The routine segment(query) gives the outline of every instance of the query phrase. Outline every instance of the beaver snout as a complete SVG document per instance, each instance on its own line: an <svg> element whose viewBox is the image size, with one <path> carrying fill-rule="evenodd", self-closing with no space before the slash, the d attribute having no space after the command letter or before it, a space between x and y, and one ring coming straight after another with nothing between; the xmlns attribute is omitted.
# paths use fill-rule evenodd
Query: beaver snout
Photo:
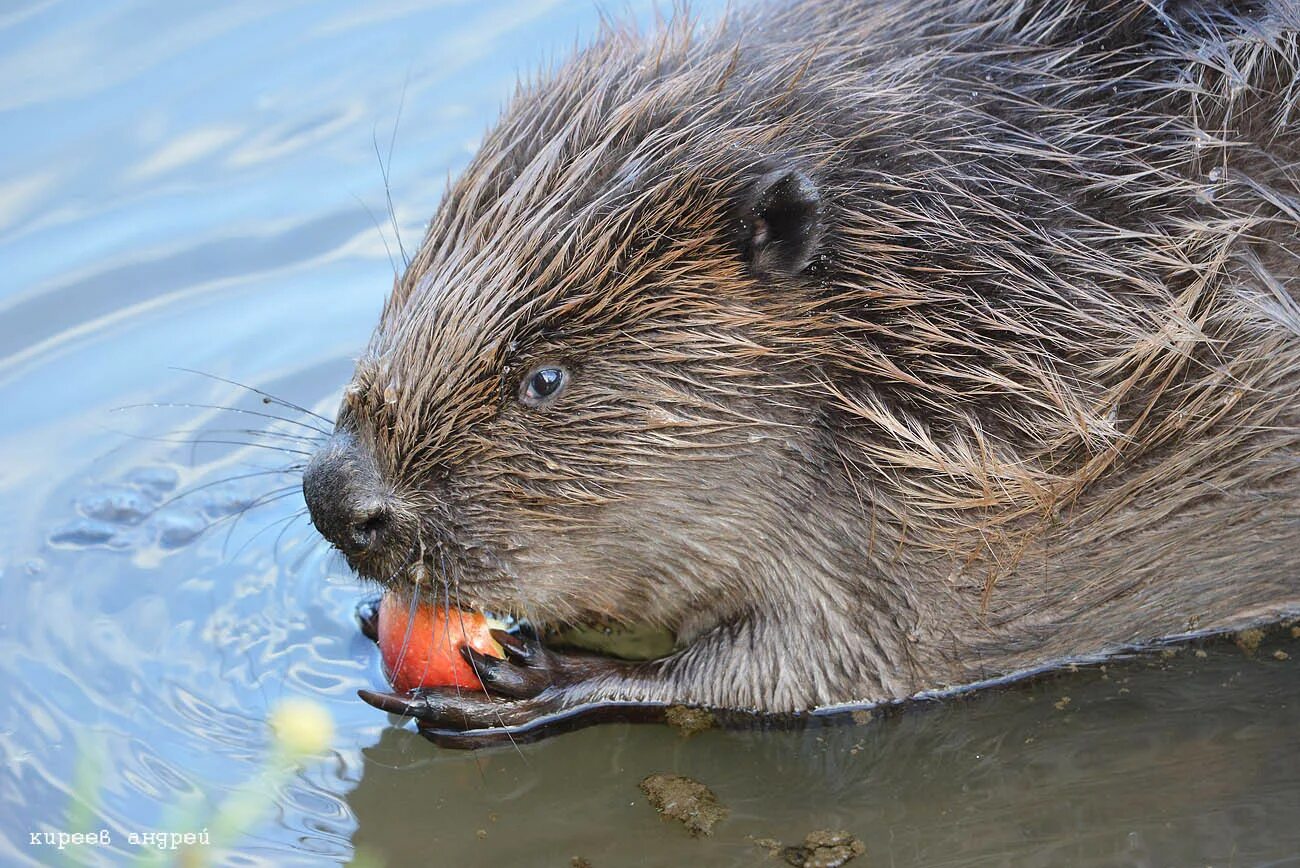
<svg viewBox="0 0 1300 868"><path fill-rule="evenodd" d="M373 461L365 450L359 447L354 437L346 432L336 432L309 462L303 477L303 491L313 524L323 536L350 558L377 554L387 547L393 534L394 523L385 488Z"/></svg>

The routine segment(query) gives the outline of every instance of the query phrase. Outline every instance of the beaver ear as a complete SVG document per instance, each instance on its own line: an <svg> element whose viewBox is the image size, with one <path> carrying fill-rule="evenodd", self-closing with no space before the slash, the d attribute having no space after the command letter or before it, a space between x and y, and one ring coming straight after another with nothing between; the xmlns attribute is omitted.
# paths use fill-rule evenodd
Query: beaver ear
<svg viewBox="0 0 1300 868"><path fill-rule="evenodd" d="M752 268L759 274L795 274L806 268L816 254L822 231L822 206L820 194L812 180L800 171L786 168L770 172L762 177L755 186L742 221L746 254Z"/></svg>

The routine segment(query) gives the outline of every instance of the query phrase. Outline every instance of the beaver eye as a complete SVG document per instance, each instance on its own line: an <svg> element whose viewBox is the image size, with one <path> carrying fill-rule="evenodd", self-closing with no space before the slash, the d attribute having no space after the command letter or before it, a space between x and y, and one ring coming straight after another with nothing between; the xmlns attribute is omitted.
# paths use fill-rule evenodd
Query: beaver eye
<svg viewBox="0 0 1300 868"><path fill-rule="evenodd" d="M520 397L521 401L527 405L534 407L539 407L549 403L562 391L568 380L568 374L563 368L555 366L545 366L535 370L525 379L522 385Z"/></svg>

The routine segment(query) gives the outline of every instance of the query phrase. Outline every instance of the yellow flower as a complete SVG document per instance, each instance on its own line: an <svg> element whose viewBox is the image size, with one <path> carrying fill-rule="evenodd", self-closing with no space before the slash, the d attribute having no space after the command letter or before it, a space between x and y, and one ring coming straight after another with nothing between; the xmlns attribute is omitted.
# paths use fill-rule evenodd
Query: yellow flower
<svg viewBox="0 0 1300 868"><path fill-rule="evenodd" d="M331 715L322 705L307 699L291 698L280 702L270 716L270 723L280 748L288 755L298 757L320 754L328 748L333 738L333 721Z"/></svg>

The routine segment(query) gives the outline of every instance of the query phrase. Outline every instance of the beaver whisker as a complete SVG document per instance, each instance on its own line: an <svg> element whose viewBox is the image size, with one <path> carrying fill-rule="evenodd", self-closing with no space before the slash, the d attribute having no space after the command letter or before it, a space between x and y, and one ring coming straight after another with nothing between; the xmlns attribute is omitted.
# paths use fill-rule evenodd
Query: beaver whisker
<svg viewBox="0 0 1300 868"><path fill-rule="evenodd" d="M206 438L178 439L151 438L161 442L166 442L190 445L195 448L205 445L222 445L237 446L243 448L256 448L269 450L288 455L300 455L306 457L313 456L313 452L309 450L297 449L282 445L244 441Z"/></svg>
<svg viewBox="0 0 1300 868"><path fill-rule="evenodd" d="M228 520L231 522L221 548L221 555L224 561L226 555L227 547L241 519L250 511L286 498L300 491L300 486L294 485L274 490L265 494L244 505L235 512L220 517L205 527L201 533L205 533L212 528Z"/></svg>
<svg viewBox="0 0 1300 868"><path fill-rule="evenodd" d="M284 468L266 469L248 473L223 477L193 486L169 497L159 503L145 515L151 516L157 513L161 509L195 493L220 485L246 479L269 475L289 475L302 472L304 465L296 464Z"/></svg>
<svg viewBox="0 0 1300 868"><path fill-rule="evenodd" d="M376 156L379 162L385 192L386 204L390 222L404 267L409 266L409 258L404 248L392 198L389 175L392 153L390 148L389 157L390 165L386 166L380 153L376 134L372 130L372 140ZM395 142L396 130L396 122L394 126L393 138L390 143ZM393 265L390 252L390 265ZM397 270L394 264L395 277ZM387 244L385 240L385 246L387 251Z"/></svg>
<svg viewBox="0 0 1300 868"><path fill-rule="evenodd" d="M453 607L452 596L453 583L448 574L444 547L440 543L437 547L439 571L439 577L443 593L443 607L445 612L460 611L461 607L458 581L456 585L456 603ZM458 653L451 642L450 629L444 631L443 639L446 644L442 652L449 655ZM462 697L462 690L458 682L454 686L458 698ZM480 678L480 684L487 691ZM474 674L478 677L477 668ZM450 618L446 623L450 626Z"/></svg>
<svg viewBox="0 0 1300 868"><path fill-rule="evenodd" d="M332 426L334 421L304 407L273 395L263 390L225 377L194 369L178 366L172 366L171 369L200 376L241 388L258 395L266 402L299 412Z"/></svg>
<svg viewBox="0 0 1300 868"><path fill-rule="evenodd" d="M410 548L405 558L386 579L377 581L381 586L388 587L392 585L403 572L411 568L418 560L422 553L422 544L417 539ZM412 584L418 587L420 583L417 577L413 577Z"/></svg>
<svg viewBox="0 0 1300 868"><path fill-rule="evenodd" d="M396 216L391 194L390 174L398 131L403 112L410 80L410 71L408 67L399 96L399 102L390 136L386 166L382 159L380 160L381 172L383 179L389 216L402 259L404 267L409 267L410 259L406 252L402 243L399 223ZM374 141L377 159L379 158L377 137L376 132L372 129L372 140Z"/></svg>
<svg viewBox="0 0 1300 868"><path fill-rule="evenodd" d="M456 606L452 606L452 590L453 582L448 576L446 565L444 548L440 544L438 547L441 582L444 592L444 610L449 613L453 611L463 611L459 593L459 580L455 581ZM485 694L490 695L487 686L479 672L476 662L471 656L468 661ZM464 619L457 618L462 630L462 642L465 647L469 647L470 640L464 626ZM527 763L527 758L520 749L513 736L507 731L507 736L516 752ZM456 654L460 652L450 646L450 628L443 632L448 647L445 653ZM458 699L463 701L464 695L459 682L454 682L454 688ZM499 710L494 707L493 712L499 725L506 726ZM468 712L463 710L463 721L466 729L470 728Z"/></svg>
<svg viewBox="0 0 1300 868"><path fill-rule="evenodd" d="M396 658L392 668L394 672L401 671L410 643L416 621L416 616L419 609L420 596L418 590L410 594L410 599L406 616L406 625Z"/></svg>
<svg viewBox="0 0 1300 868"><path fill-rule="evenodd" d="M203 427L191 429L174 429L171 434L197 434L201 433L216 434L241 434L256 437L262 437L273 438L290 441L296 444L306 444L313 445L322 443L325 438L321 437L290 432L280 431L270 428L263 429L249 428L212 428Z"/></svg>
<svg viewBox="0 0 1300 868"><path fill-rule="evenodd" d="M330 432L310 423L273 414L249 409L216 404L188 402L144 402L116 407L109 412L120 412L133 409L152 408L169 408L208 409L250 415L306 428L320 435L320 439L329 438Z"/></svg>
<svg viewBox="0 0 1300 868"><path fill-rule="evenodd" d="M304 511L300 510L272 521L261 528L250 537L228 559L232 561L237 560L242 553L256 540L273 528L280 527L281 531L277 534L276 543L291 524L293 520L302 516ZM278 560L278 553L273 546L273 552Z"/></svg>
<svg viewBox="0 0 1300 868"><path fill-rule="evenodd" d="M285 523L277 535L272 548L273 556L274 560L278 563L281 557L280 546L283 539L290 528L292 528L295 521L309 515L308 509L304 506L290 516L290 521Z"/></svg>
<svg viewBox="0 0 1300 868"><path fill-rule="evenodd" d="M353 197L357 202L365 211L380 238L382 246L384 247L386 255L394 274L394 282L398 281L399 271L396 261L393 257L387 238L381 225L378 218L368 204L362 199L360 195L354 193Z"/></svg>
<svg viewBox="0 0 1300 868"><path fill-rule="evenodd" d="M517 754L527 763L528 759L523 753L506 724L499 707L492 705L493 713L498 725L502 727ZM491 696L488 685L479 671L478 664L471 654L467 659L485 695ZM466 648L470 647L470 638L466 630L463 618L457 618L462 634L462 645ZM459 579L457 578L454 584L456 599L455 611L462 611L459 593ZM467 711L464 717L465 729L471 727ZM457 695L461 697L461 689L458 683L456 689Z"/></svg>
<svg viewBox="0 0 1300 868"><path fill-rule="evenodd" d="M141 435L130 432L107 429L118 435L141 441L195 446L210 445L227 445L240 447L265 449L286 454L309 456L313 455L313 451L297 449L281 445L235 440L200 438L175 438L152 435Z"/></svg>
<svg viewBox="0 0 1300 868"><path fill-rule="evenodd" d="M269 428L264 429L250 428L219 428L203 426L187 429L172 429L167 436L178 435L194 435L217 434L246 435L254 437L276 438L290 441L294 446L303 445L317 445L325 441L322 437L279 431ZM187 443L194 441L188 440L177 440L173 442ZM286 450L293 447L285 446Z"/></svg>

